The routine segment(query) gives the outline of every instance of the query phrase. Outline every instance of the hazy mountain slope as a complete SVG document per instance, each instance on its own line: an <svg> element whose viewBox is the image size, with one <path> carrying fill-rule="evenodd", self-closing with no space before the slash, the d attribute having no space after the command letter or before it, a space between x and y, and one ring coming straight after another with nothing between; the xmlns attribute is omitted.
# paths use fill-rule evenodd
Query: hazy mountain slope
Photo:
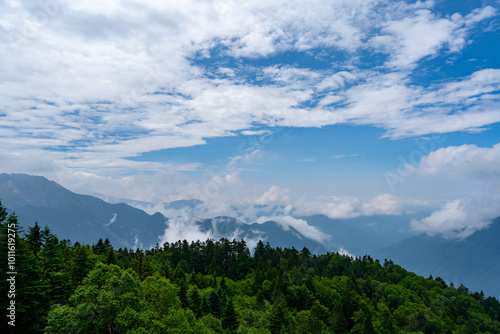
<svg viewBox="0 0 500 334"><path fill-rule="evenodd" d="M299 218L306 220L309 225L315 226L332 237L325 243L325 247L336 251L341 247L351 253L362 256L366 254L370 254L375 250L396 243L416 234L409 231L408 223L413 216L404 215L384 216L365 216L353 218L339 219L331 219L324 215L314 215Z"/></svg>
<svg viewBox="0 0 500 334"><path fill-rule="evenodd" d="M20 174L0 174L0 199L5 207L11 212L15 212L25 230L36 221L42 226L48 225L51 230L60 238L93 244L100 238L108 238L115 248L140 246L148 248L160 242L160 236L163 236L168 225L168 220L160 213L150 215L143 211L126 204L111 204L92 196L75 194L54 182L43 177ZM294 247L300 250L305 246L314 252L326 252L324 248L316 242L305 237L293 228L284 231L276 222L266 222L262 224L247 224L230 217L217 217L209 219L203 219L197 222L200 231L217 239L224 237L228 238L245 239L256 242L260 239L270 243L274 247ZM200 201L190 200L172 202L164 206L168 208L179 208L198 205Z"/></svg>
<svg viewBox="0 0 500 334"><path fill-rule="evenodd" d="M449 282L451 281L455 284L463 284L473 290L482 290L488 295L500 296L500 285L497 280L500 275L500 217L495 219L488 228L477 232L465 240L461 241L444 239L438 236L419 235L408 239L386 248L374 252L374 256L382 260L386 258L391 259L409 270L425 276L432 274L434 277L439 276Z"/></svg>
<svg viewBox="0 0 500 334"><path fill-rule="evenodd" d="M165 228L165 217L160 214L149 215L143 211L124 204L110 204L95 197L75 194L54 182L43 177L18 174L0 174L0 199L3 205L11 211L15 211L23 227L32 226L36 220L42 226L48 225L53 232L60 238L89 243L94 243L100 238L108 238L115 247L133 247L137 239L146 247L152 246L159 241L158 236L162 234Z"/></svg>

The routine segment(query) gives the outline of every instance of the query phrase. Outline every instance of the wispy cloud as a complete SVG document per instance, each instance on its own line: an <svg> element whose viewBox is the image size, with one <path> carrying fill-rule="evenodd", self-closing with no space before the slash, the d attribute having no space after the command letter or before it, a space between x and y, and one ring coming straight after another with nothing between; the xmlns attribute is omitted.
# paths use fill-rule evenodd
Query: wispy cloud
<svg viewBox="0 0 500 334"><path fill-rule="evenodd" d="M324 242L332 236L322 232L316 227L310 225L304 220L295 218L289 215L276 215L274 216L262 216L258 218L257 223L263 223L269 221L273 221L279 224L284 230L289 230L291 226L306 237L313 240L320 242Z"/></svg>
<svg viewBox="0 0 500 334"><path fill-rule="evenodd" d="M464 16L444 17L432 10L432 2L407 3L387 1L314 1L310 3L277 0L236 5L220 1L211 1L203 4L186 1L174 5L149 2L78 3L71 1L55 1L52 6L30 6L18 1L3 2L1 11L3 60L0 84L0 122L2 142L21 151L36 147L41 153L55 147L83 152L78 156L57 157L84 166L91 160L105 166L112 160L123 166L124 170L140 170L144 164L127 165L124 159L147 151L204 144L204 138L227 136L239 131L252 131L253 125L316 126L343 123L368 124L383 127L392 138L432 133L477 129L500 120L498 110L492 106L498 101L499 70L491 69L429 87L420 87L409 80L410 71L420 60L445 52L460 52L473 26L496 15L496 10L490 6L479 8ZM360 56L368 50L389 56L384 64L394 72L364 69L361 63L336 63L335 70L305 68L291 64L266 66L255 71L268 80L252 81L235 74L238 68L218 67L219 78L202 63L218 56L227 61L245 58L257 58L285 52L308 52L319 57L328 49ZM451 111L466 105L468 111L458 116ZM27 34L30 23L37 33ZM226 49L218 55L213 52L216 48ZM378 9L384 6L384 16ZM313 104L319 107L301 107Z"/></svg>
<svg viewBox="0 0 500 334"><path fill-rule="evenodd" d="M114 213L112 218L110 219L109 223L105 224L105 226L108 226L115 223L117 219L117 215L118 214Z"/></svg>
<svg viewBox="0 0 500 334"><path fill-rule="evenodd" d="M329 158L337 159L340 159L350 157L357 157L361 155L359 154L353 153L355 154L344 154L334 155Z"/></svg>
<svg viewBox="0 0 500 334"><path fill-rule="evenodd" d="M457 13L450 18L445 18L439 17L428 9L419 9L415 13L400 20L393 21L389 21L382 30L383 34L373 37L371 41L374 45L379 47L391 54L389 61L385 64L391 68L411 68L415 67L418 61L426 57L432 57L437 55L443 48L447 48L446 52L456 52L461 50L465 46L468 33L473 24L490 17L495 16L497 10L490 6L483 7L485 8L475 10L464 17Z"/></svg>

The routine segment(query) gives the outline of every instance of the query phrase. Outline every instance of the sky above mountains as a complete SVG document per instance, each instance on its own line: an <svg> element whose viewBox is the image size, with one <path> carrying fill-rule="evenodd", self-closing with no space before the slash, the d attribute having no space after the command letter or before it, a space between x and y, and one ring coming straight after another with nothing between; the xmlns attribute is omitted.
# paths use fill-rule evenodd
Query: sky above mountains
<svg viewBox="0 0 500 334"><path fill-rule="evenodd" d="M414 230L462 238L487 225L488 220L500 215L500 1L436 1L350 0L272 1L73 1L23 2L10 0L0 3L0 172L44 175L79 193L100 194L107 199L126 198L158 204L175 200L195 198L204 201L204 216L223 214L257 220L255 205L278 205L280 220L298 225L292 216L321 213L333 218L414 213L419 216L410 224Z"/></svg>

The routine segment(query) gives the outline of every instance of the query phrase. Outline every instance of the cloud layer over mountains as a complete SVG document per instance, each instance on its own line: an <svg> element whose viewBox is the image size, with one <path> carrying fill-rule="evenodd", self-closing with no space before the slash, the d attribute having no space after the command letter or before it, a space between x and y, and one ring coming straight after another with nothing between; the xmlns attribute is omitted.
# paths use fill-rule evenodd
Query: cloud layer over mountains
<svg viewBox="0 0 500 334"><path fill-rule="evenodd" d="M498 3L489 1L447 12L432 1L353 0L313 1L286 0L247 1L231 0L191 1L94 1L52 0L34 3L11 0L0 3L0 47L2 51L0 95L0 171L46 175L75 191L152 202L158 205L178 199L199 199L204 202L207 215L224 214L255 219L254 204L286 206L296 215L320 213L337 218L436 210L433 214L413 222L415 230L463 237L483 227L496 215L499 202L498 177L499 146L481 147L472 145L450 146L426 153L414 164L415 178L452 177L475 182L481 198L451 195L439 200L428 200L426 195L401 194L390 190L377 173L375 191L365 195L363 189L352 195L337 193L333 183L331 194L303 195L276 182L250 182L241 174L260 170L257 162L264 161L266 142L277 129L346 125L379 129L382 140L399 141L460 131L470 134L485 131L500 120L500 68L480 59L467 59L468 66L441 77L481 36L498 30ZM259 147L241 147L212 173L204 159L144 159L146 153L208 145L211 140L239 136L264 138ZM301 229L303 223L284 212L276 221ZM361 156L352 152L331 154L337 161ZM296 158L303 163L318 163L317 158Z"/></svg>

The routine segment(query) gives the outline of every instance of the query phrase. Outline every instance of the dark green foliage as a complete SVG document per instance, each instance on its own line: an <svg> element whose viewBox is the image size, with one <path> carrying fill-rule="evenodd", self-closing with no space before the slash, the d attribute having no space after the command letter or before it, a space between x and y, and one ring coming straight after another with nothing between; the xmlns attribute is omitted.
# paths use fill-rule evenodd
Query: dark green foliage
<svg viewBox="0 0 500 334"><path fill-rule="evenodd" d="M188 303L189 307L194 313L197 317L199 317L203 315L203 305L202 300L198 287L194 284L189 290L187 294L188 296Z"/></svg>
<svg viewBox="0 0 500 334"><path fill-rule="evenodd" d="M138 274L140 280L143 281L146 277L151 276L153 272L150 264L148 258L145 257L143 251L139 249L135 254L135 259L132 260L131 265L132 269Z"/></svg>
<svg viewBox="0 0 500 334"><path fill-rule="evenodd" d="M439 277L426 279L409 272L387 259L383 265L368 256L353 258L332 253L316 256L305 250L273 248L259 241L252 257L244 241L214 240L192 242L182 241L145 250L113 249L108 240L100 240L92 246L60 240L46 227L42 229L36 223L23 237L16 232L16 268L18 272L16 289L16 332L23 333L306 333L455 333L500 333L500 303L496 298L485 296L483 292L472 292L464 286L449 286ZM0 204L0 245L2 252L7 253L9 225L18 228L17 218L7 213ZM5 320L0 327L1 333L10 333ZM0 262L5 269L7 263L6 257L1 257ZM8 302L3 298L0 306L5 310ZM2 270L2 282L6 282L6 272ZM2 294L6 293L6 284L1 284Z"/></svg>
<svg viewBox="0 0 500 334"><path fill-rule="evenodd" d="M273 308L270 319L269 328L271 332L271 334L278 334L280 333L282 328L285 324L286 319L285 318L285 313L283 304L278 304Z"/></svg>
<svg viewBox="0 0 500 334"><path fill-rule="evenodd" d="M236 331L239 325L238 326L238 321L235 309L233 303L232 299L228 299L224 308L222 315L222 326L227 332L228 333L236 333Z"/></svg>
<svg viewBox="0 0 500 334"><path fill-rule="evenodd" d="M222 308L222 298L219 292L219 290L215 289L213 290L211 290L211 291L208 298L208 303L209 311L212 315L216 317L220 317L221 316Z"/></svg>
<svg viewBox="0 0 500 334"><path fill-rule="evenodd" d="M189 304L188 305L187 292L187 284L185 280L186 279L181 279L179 285L179 297L181 302L181 306L184 308L187 308Z"/></svg>
<svg viewBox="0 0 500 334"><path fill-rule="evenodd" d="M34 227L28 227L28 233L26 236L26 240L28 244L28 246L35 256L38 256L38 253L41 249L42 244L41 235L41 231L40 227L36 221Z"/></svg>

